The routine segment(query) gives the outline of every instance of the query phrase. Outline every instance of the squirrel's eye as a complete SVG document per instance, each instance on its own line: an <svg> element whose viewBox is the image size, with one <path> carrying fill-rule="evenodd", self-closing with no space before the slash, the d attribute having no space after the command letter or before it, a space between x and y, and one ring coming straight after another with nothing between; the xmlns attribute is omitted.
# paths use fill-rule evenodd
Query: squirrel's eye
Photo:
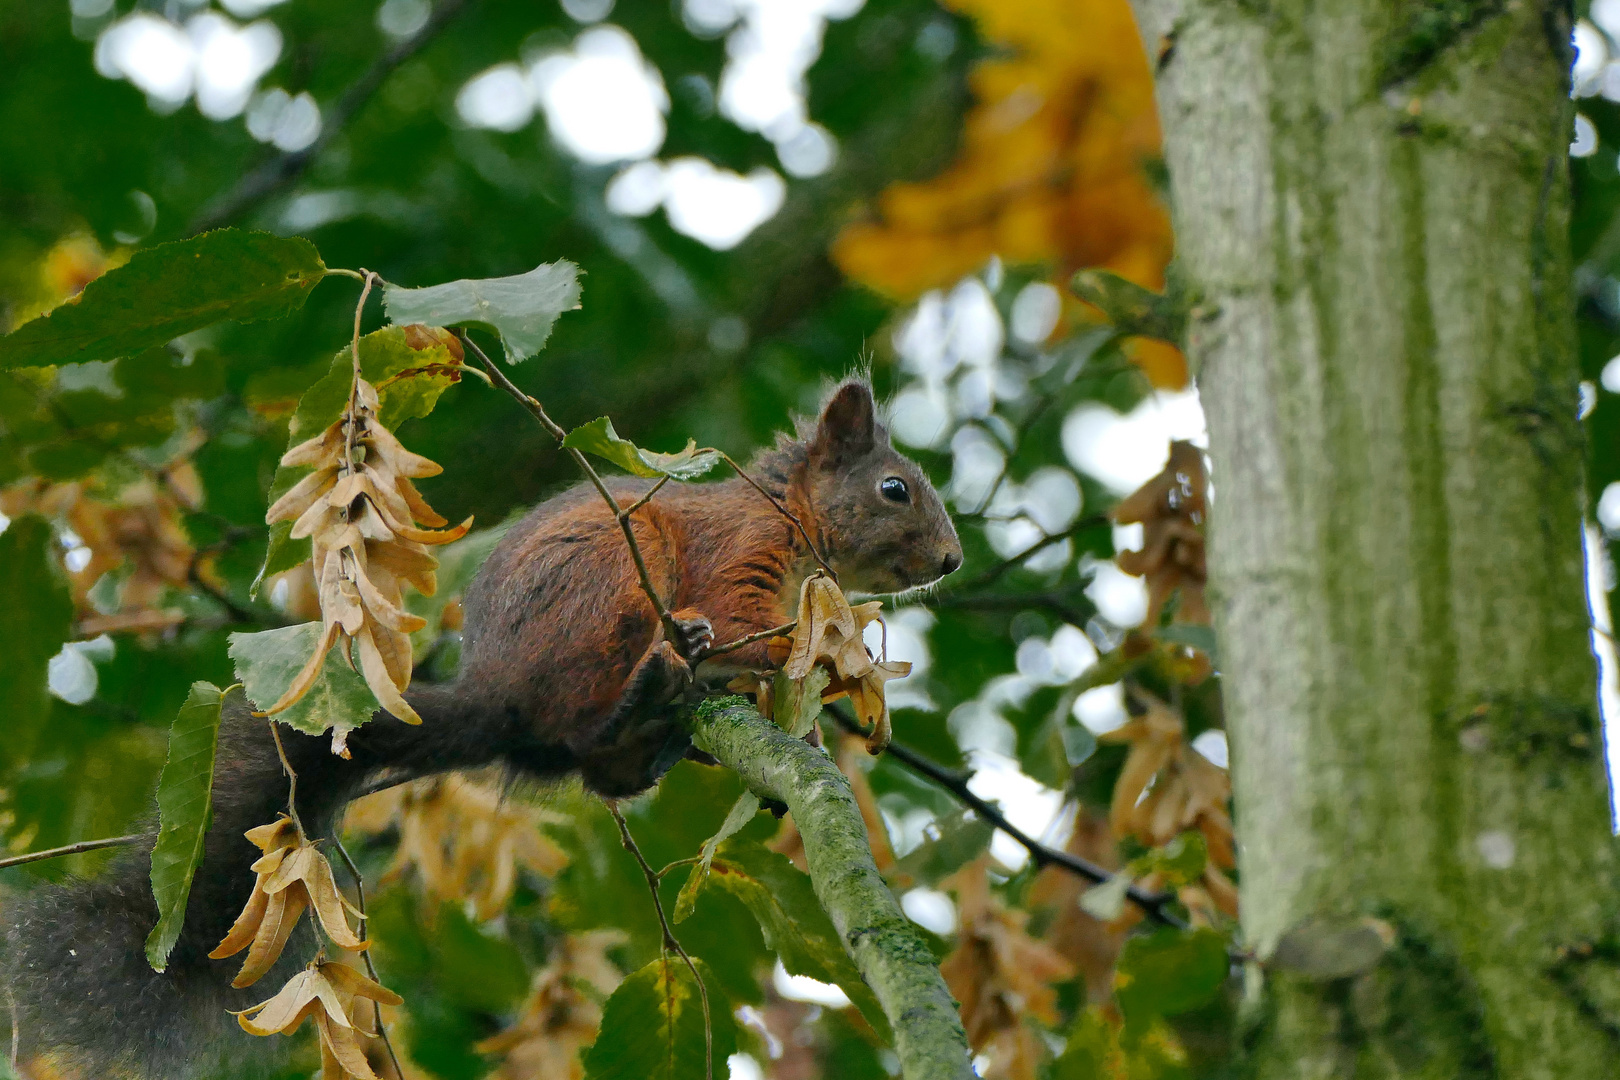
<svg viewBox="0 0 1620 1080"><path fill-rule="evenodd" d="M909 491L904 480L898 477L891 476L882 480L879 486L880 493L888 500L898 503L909 503Z"/></svg>

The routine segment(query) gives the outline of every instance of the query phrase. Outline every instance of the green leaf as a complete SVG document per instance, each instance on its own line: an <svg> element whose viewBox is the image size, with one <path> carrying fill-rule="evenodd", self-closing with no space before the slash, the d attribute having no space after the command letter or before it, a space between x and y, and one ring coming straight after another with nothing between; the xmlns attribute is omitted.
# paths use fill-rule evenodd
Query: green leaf
<svg viewBox="0 0 1620 1080"><path fill-rule="evenodd" d="M314 650L322 635L322 623L312 622L255 633L234 633L229 636L229 655L235 663L236 674L256 709L263 710L280 698ZM328 651L322 670L303 698L273 718L304 732L318 735L331 728L336 738L370 720L380 706L361 675L347 665L338 646Z"/></svg>
<svg viewBox="0 0 1620 1080"><path fill-rule="evenodd" d="M441 339L416 327L389 326L360 338L361 373L379 392L378 420L391 431L407 419L428 416L445 390L460 380L460 360ZM309 439L336 422L346 408L352 376L352 353L347 347L335 355L328 371L302 395L289 426L289 448ZM310 541L290 539L291 521L271 525L265 559L249 593L255 599L264 579L297 566L309 557ZM277 466L266 503L272 503L312 470L303 466Z"/></svg>
<svg viewBox="0 0 1620 1080"><path fill-rule="evenodd" d="M694 440L689 439L686 447L680 452L669 454L646 451L617 435L609 418L604 416L570 431L562 442L564 446L596 455L639 477L652 478L667 476L677 480L692 480L706 473L720 462L719 452L711 449L698 449Z"/></svg>
<svg viewBox="0 0 1620 1080"><path fill-rule="evenodd" d="M784 672L774 677L773 698L773 720L793 738L802 738L809 733L822 711L822 693L830 682L830 676L824 668L816 666L802 680L789 679Z"/></svg>
<svg viewBox="0 0 1620 1080"><path fill-rule="evenodd" d="M757 919L769 947L776 952L787 972L838 985L884 1039L889 1037L889 1024L872 992L855 967L831 921L818 901L809 877L784 856L753 843L733 842L725 844L714 858L709 879L738 898Z"/></svg>
<svg viewBox="0 0 1620 1080"><path fill-rule="evenodd" d="M700 860L692 869L678 896L674 911L675 922L684 921L693 911L699 891L708 877L717 847L747 825L759 811L760 805L758 798L752 791L745 790L737 799L716 834L704 842L701 849Z"/></svg>
<svg viewBox="0 0 1620 1080"><path fill-rule="evenodd" d="M708 1043L698 985L686 963L678 956L662 956L628 976L605 1003L599 1036L584 1058L586 1080L703 1080L709 1073ZM729 1004L702 960L693 959L708 992L711 1020L714 1076L724 1076L727 1060L736 1050L736 1028Z"/></svg>
<svg viewBox="0 0 1620 1080"><path fill-rule="evenodd" d="M1095 885L1080 896L1079 905L1086 913L1103 922L1110 922L1119 917L1122 912L1130 886L1135 876L1129 867L1105 881Z"/></svg>
<svg viewBox="0 0 1620 1080"><path fill-rule="evenodd" d="M502 339L508 362L514 364L538 353L544 346L559 314L579 308L580 290L577 267L564 259L554 263L542 264L526 274L492 279L464 279L429 287L412 289L385 284L384 299L389 319L396 324L418 323L431 326L476 324L491 327Z"/></svg>
<svg viewBox="0 0 1620 1080"><path fill-rule="evenodd" d="M1197 1008L1213 1000L1229 973L1226 937L1208 927L1189 931L1167 928L1149 935L1134 937L1125 943L1115 973L1115 994L1123 1014L1133 1025L1157 1016L1171 1016Z"/></svg>
<svg viewBox="0 0 1620 1080"><path fill-rule="evenodd" d="M55 542L53 528L41 517L21 514L0 535L0 597L4 597L6 614L0 634L5 660L0 665L0 699L5 709L5 738L0 741L0 763L13 766L30 758L33 745L52 707L47 680L48 664L72 635L74 610L68 587L50 551Z"/></svg>
<svg viewBox="0 0 1620 1080"><path fill-rule="evenodd" d="M215 752L224 696L236 687L222 691L211 683L197 680L177 714L171 729L167 759L161 774L157 797L161 824L151 858L151 883L160 918L146 940L146 956L153 969L162 973L181 931L194 873L203 856L203 843L211 816L211 792L215 766Z"/></svg>
<svg viewBox="0 0 1620 1080"><path fill-rule="evenodd" d="M938 836L924 842L896 862L895 875L906 875L912 882L931 885L948 876L985 851L994 835L994 827L969 810L946 818L938 824Z"/></svg>
<svg viewBox="0 0 1620 1080"><path fill-rule="evenodd" d="M1163 886L1172 889L1189 884L1202 877L1207 859L1207 847L1203 835L1196 831L1187 831L1175 837L1163 846L1154 849L1132 862L1133 871L1138 877L1157 872L1164 878Z"/></svg>
<svg viewBox="0 0 1620 1080"><path fill-rule="evenodd" d="M1349 978L1371 970L1395 943L1397 935L1393 925L1374 917L1349 918L1314 917L1292 927L1280 937L1268 966L1300 975L1308 979L1326 981Z"/></svg>
<svg viewBox="0 0 1620 1080"><path fill-rule="evenodd" d="M1183 645L1202 651L1214 662L1218 662L1216 636L1213 627L1195 624L1172 624L1153 630L1153 635L1160 640Z"/></svg>
<svg viewBox="0 0 1620 1080"><path fill-rule="evenodd" d="M138 251L127 263L90 282L79 296L0 339L0 368L118 359L170 341L179 336L223 320L253 321L281 317L299 308L327 271L314 245L301 238L284 238L261 232L224 229Z"/></svg>

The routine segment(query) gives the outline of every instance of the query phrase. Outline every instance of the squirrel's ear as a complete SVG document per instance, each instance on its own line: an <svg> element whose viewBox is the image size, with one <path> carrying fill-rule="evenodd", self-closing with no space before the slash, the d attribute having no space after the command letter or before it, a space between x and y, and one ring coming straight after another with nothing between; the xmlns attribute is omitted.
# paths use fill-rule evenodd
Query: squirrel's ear
<svg viewBox="0 0 1620 1080"><path fill-rule="evenodd" d="M835 466L847 463L871 452L875 448L877 423L875 402L870 387L863 382L851 381L840 386L825 406L810 445L811 459L823 465Z"/></svg>

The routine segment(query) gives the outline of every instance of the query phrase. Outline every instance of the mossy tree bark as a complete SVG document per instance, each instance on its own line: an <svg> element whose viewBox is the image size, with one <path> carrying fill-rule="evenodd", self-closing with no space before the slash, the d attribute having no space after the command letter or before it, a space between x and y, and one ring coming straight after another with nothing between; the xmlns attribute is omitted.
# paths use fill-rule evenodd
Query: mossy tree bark
<svg viewBox="0 0 1620 1080"><path fill-rule="evenodd" d="M900 908L873 861L864 822L847 779L825 753L787 735L742 698L720 698L704 702L690 718L695 744L737 772L755 794L787 804L802 839L813 888L856 966L876 996L894 1031L896 1051L904 1080L973 1080L971 1054L958 1012L935 959Z"/></svg>
<svg viewBox="0 0 1620 1080"><path fill-rule="evenodd" d="M1245 938L1270 965L1250 971L1247 1071L1257 1077L1620 1077L1620 973L1612 943L1620 912L1583 592L1582 459L1567 242L1570 30L1566 6L1540 2L1135 0L1157 75L1178 241L1178 280L1194 303L1187 342L1208 417L1215 489L1208 553L1233 756ZM1387 951L1365 948L1367 927L1395 935Z"/></svg>

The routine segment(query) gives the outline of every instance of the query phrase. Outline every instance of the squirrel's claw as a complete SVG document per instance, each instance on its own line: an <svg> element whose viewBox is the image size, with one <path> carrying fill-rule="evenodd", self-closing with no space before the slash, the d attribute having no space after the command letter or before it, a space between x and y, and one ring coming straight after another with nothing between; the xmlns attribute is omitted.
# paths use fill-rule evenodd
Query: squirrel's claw
<svg viewBox="0 0 1620 1080"><path fill-rule="evenodd" d="M672 617L678 632L678 639L672 643L681 656L689 661L706 650L713 644L714 634L712 622L708 617L695 609L688 608L672 613Z"/></svg>

